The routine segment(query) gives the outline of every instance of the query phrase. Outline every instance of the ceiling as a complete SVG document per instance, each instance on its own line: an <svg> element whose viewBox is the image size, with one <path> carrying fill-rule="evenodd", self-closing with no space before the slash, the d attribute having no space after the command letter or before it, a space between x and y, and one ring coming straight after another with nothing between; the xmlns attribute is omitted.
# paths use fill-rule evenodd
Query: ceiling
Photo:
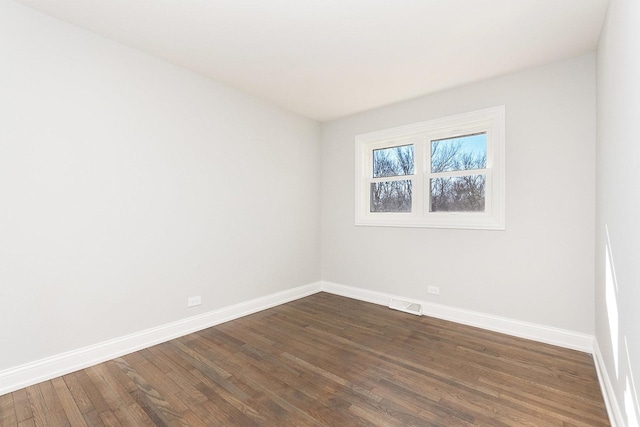
<svg viewBox="0 0 640 427"><path fill-rule="evenodd" d="M39 10L300 114L323 121L476 81L595 51L608 0L140 0L18 0Z"/></svg>

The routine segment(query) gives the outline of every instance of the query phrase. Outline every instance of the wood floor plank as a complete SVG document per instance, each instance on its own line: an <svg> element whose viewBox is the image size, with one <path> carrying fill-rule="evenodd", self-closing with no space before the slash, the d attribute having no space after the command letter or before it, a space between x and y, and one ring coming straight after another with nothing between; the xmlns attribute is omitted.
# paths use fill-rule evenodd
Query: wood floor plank
<svg viewBox="0 0 640 427"><path fill-rule="evenodd" d="M33 418L33 412L30 405L26 389L21 389L12 393L17 422L20 423Z"/></svg>
<svg viewBox="0 0 640 427"><path fill-rule="evenodd" d="M90 410L92 411L85 412L84 411L83 416L88 426L95 427L104 427L105 425L100 416L95 410Z"/></svg>
<svg viewBox="0 0 640 427"><path fill-rule="evenodd" d="M37 426L69 426L70 424L64 415L63 410L54 392L50 381L46 381L27 388L27 392L30 404L34 415L33 419Z"/></svg>
<svg viewBox="0 0 640 427"><path fill-rule="evenodd" d="M70 392L63 378L59 377L52 380L51 381L55 392L60 402L66 417L72 427L86 427L87 425L85 420Z"/></svg>
<svg viewBox="0 0 640 427"><path fill-rule="evenodd" d="M281 426L494 426L609 426L592 355L428 317L413 316L383 307L325 293L320 293L164 343L0 397L0 427L61 426Z"/></svg>
<svg viewBox="0 0 640 427"><path fill-rule="evenodd" d="M157 365L161 363L167 368L165 375L171 379L176 385L178 389L174 391L176 398L181 400L188 407L199 404L208 399L194 387L200 382L190 372L184 369L181 365L174 362L169 355L167 355L161 346L155 346L150 350L153 357L149 358L150 362Z"/></svg>
<svg viewBox="0 0 640 427"><path fill-rule="evenodd" d="M74 374L69 374L62 377L77 407L81 414L85 414L89 412L94 411L94 408L89 397L84 389L80 383L79 384L78 377Z"/></svg>
<svg viewBox="0 0 640 427"><path fill-rule="evenodd" d="M141 388L141 383L135 381L144 378L148 387L153 388L166 404L165 406L170 407L172 413L178 414L186 411L189 408L181 401L173 396L179 390L178 385L165 375L152 364L147 361L143 361L136 363L134 369L130 363L123 364L123 361L128 361L126 357L116 360L121 371L126 371L132 387ZM133 369L137 375L129 375L128 369Z"/></svg>
<svg viewBox="0 0 640 427"><path fill-rule="evenodd" d="M124 413L126 405L130 403L131 397L124 393L120 393L112 388L106 368L103 363L86 369L85 371L91 383L92 383L100 397L105 403L107 410L101 411L100 414L101 418L105 424L114 424L128 426L133 424Z"/></svg>
<svg viewBox="0 0 640 427"><path fill-rule="evenodd" d="M15 408L14 401L12 394L8 394L0 396L0 427L9 426L15 426L18 422Z"/></svg>
<svg viewBox="0 0 640 427"><path fill-rule="evenodd" d="M144 369L141 363L134 368L123 358L118 358L115 362L119 368L123 370L132 382L136 384L137 389L131 393L131 397L149 418L153 425L186 425L180 417L180 410L172 407L162 394L150 384L155 378L145 378L137 371Z"/></svg>
<svg viewBox="0 0 640 427"><path fill-rule="evenodd" d="M107 410L107 411L102 412L100 415L101 422L107 427L121 427L122 425L118 419L112 412Z"/></svg>
<svg viewBox="0 0 640 427"><path fill-rule="evenodd" d="M109 410L108 402L103 396L92 381L88 374L88 368L68 375L66 377L72 377L88 398L92 408L100 415Z"/></svg>

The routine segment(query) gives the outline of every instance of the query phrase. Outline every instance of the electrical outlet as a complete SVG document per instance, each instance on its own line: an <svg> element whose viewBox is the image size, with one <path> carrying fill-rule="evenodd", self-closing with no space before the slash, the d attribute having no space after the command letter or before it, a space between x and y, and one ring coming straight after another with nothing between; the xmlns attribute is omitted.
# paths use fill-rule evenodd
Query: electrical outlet
<svg viewBox="0 0 640 427"><path fill-rule="evenodd" d="M427 291L429 294L438 295L440 294L440 290L439 287L435 286L428 286Z"/></svg>
<svg viewBox="0 0 640 427"><path fill-rule="evenodd" d="M196 306L201 304L201 296L196 296L192 297L190 297L189 296L187 304L189 308L190 307Z"/></svg>

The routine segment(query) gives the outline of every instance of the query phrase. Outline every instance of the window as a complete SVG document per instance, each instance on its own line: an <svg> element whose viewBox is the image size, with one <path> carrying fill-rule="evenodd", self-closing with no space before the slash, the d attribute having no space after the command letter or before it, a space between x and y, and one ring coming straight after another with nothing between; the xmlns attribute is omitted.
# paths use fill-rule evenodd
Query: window
<svg viewBox="0 0 640 427"><path fill-rule="evenodd" d="M504 229L504 107L498 107L356 136L356 225L488 229Z"/></svg>

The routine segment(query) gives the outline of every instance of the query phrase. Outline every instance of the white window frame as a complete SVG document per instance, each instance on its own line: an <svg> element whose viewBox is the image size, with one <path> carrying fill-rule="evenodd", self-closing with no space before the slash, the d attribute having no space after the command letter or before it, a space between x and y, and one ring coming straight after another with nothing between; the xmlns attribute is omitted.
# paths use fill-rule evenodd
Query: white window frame
<svg viewBox="0 0 640 427"><path fill-rule="evenodd" d="M355 178L356 200L355 224L361 226L387 226L505 230L505 106L491 108L364 134L356 135L356 153ZM429 212L429 180L434 177L461 176L481 173L486 176L485 197L485 212ZM485 132L487 136L487 160L485 169L431 173L430 168L430 147L431 141ZM412 204L412 212L370 212L370 186L372 182L383 181L404 180L413 179ZM373 178L373 150L405 145L414 144L415 175Z"/></svg>

